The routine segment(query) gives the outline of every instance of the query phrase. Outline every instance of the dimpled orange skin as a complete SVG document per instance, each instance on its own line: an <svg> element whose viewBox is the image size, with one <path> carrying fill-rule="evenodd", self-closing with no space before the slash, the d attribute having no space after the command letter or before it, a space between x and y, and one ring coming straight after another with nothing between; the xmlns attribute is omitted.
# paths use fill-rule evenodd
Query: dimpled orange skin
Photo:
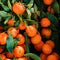
<svg viewBox="0 0 60 60"><path fill-rule="evenodd" d="M18 43L18 45L24 44L25 40L24 36L22 34L18 34L17 37L18 38L20 39Z"/></svg>
<svg viewBox="0 0 60 60"><path fill-rule="evenodd" d="M47 56L43 53L41 53L40 56L41 60L46 60L47 58Z"/></svg>
<svg viewBox="0 0 60 60"><path fill-rule="evenodd" d="M25 8L23 4L19 2L15 2L17 3L13 4L12 9L14 13L19 14L23 14L25 12Z"/></svg>
<svg viewBox="0 0 60 60"><path fill-rule="evenodd" d="M52 4L54 0L43 0L43 3L46 5L51 5Z"/></svg>
<svg viewBox="0 0 60 60"><path fill-rule="evenodd" d="M51 29L46 28L42 28L41 32L43 36L47 37L47 38L51 36L52 32Z"/></svg>
<svg viewBox="0 0 60 60"><path fill-rule="evenodd" d="M7 37L8 37L7 33L3 32L4 33L0 33L0 45L5 45L6 43Z"/></svg>
<svg viewBox="0 0 60 60"><path fill-rule="evenodd" d="M55 47L55 43L51 40L46 41L46 44L49 44L53 49Z"/></svg>
<svg viewBox="0 0 60 60"><path fill-rule="evenodd" d="M16 58L20 58L20 57L24 56L24 51L23 47L19 46L16 46L14 49L13 54Z"/></svg>
<svg viewBox="0 0 60 60"><path fill-rule="evenodd" d="M37 32L36 28L32 26L28 26L26 29L26 32L29 37L31 37L35 36Z"/></svg>
<svg viewBox="0 0 60 60"><path fill-rule="evenodd" d="M44 46L44 42L42 40L41 42L35 45L34 44L34 48L38 51L41 51L42 49L43 44Z"/></svg>
<svg viewBox="0 0 60 60"><path fill-rule="evenodd" d="M49 55L47 58L47 60L58 60L55 55Z"/></svg>
<svg viewBox="0 0 60 60"><path fill-rule="evenodd" d="M13 56L14 58L13 53L6 52L6 56L9 58L13 58Z"/></svg>
<svg viewBox="0 0 60 60"><path fill-rule="evenodd" d="M52 49L50 45L46 44L44 44L42 48L43 53L46 54L50 54L52 51Z"/></svg>
<svg viewBox="0 0 60 60"><path fill-rule="evenodd" d="M8 34L12 34L12 37L15 38L19 32L16 28L12 27L10 27L7 31Z"/></svg>
<svg viewBox="0 0 60 60"><path fill-rule="evenodd" d="M22 57L20 58L16 59L18 60L28 60L28 58L26 57Z"/></svg>
<svg viewBox="0 0 60 60"><path fill-rule="evenodd" d="M0 48L0 53L2 53L4 49L2 48Z"/></svg>
<svg viewBox="0 0 60 60"><path fill-rule="evenodd" d="M14 21L15 20L11 19L6 23L10 26L14 26Z"/></svg>
<svg viewBox="0 0 60 60"><path fill-rule="evenodd" d="M0 58L3 60L5 60L6 56L4 54L0 54Z"/></svg>
<svg viewBox="0 0 60 60"><path fill-rule="evenodd" d="M42 18L40 22L41 26L44 27L49 27L51 24L50 20L47 18Z"/></svg>
<svg viewBox="0 0 60 60"><path fill-rule="evenodd" d="M40 43L42 39L40 35L38 34L35 35L35 36L31 38L31 40L32 44L36 44Z"/></svg>
<svg viewBox="0 0 60 60"><path fill-rule="evenodd" d="M53 14L55 13L55 12L51 6L50 5L47 9L47 11Z"/></svg>
<svg viewBox="0 0 60 60"><path fill-rule="evenodd" d="M21 22L19 26L20 31L21 30L25 30L26 28L26 24L23 22Z"/></svg>

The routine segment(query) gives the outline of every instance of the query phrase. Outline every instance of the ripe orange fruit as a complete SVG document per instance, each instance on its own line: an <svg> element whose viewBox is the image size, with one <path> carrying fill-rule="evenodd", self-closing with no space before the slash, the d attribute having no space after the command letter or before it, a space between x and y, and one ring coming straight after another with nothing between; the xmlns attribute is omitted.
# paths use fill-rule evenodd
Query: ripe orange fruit
<svg viewBox="0 0 60 60"><path fill-rule="evenodd" d="M59 60L59 56L58 53L54 52L51 54L55 55L58 60Z"/></svg>
<svg viewBox="0 0 60 60"><path fill-rule="evenodd" d="M4 49L0 47L0 53L2 53Z"/></svg>
<svg viewBox="0 0 60 60"><path fill-rule="evenodd" d="M7 33L3 32L4 33L0 33L0 45L5 45L6 43L7 37L8 37Z"/></svg>
<svg viewBox="0 0 60 60"><path fill-rule="evenodd" d="M41 26L44 27L49 27L51 24L50 20L47 18L42 18L40 22Z"/></svg>
<svg viewBox="0 0 60 60"><path fill-rule="evenodd" d="M55 55L49 55L47 58L47 60L58 60Z"/></svg>
<svg viewBox="0 0 60 60"><path fill-rule="evenodd" d="M14 26L14 21L15 20L11 19L6 23L10 26Z"/></svg>
<svg viewBox="0 0 60 60"><path fill-rule="evenodd" d="M20 39L18 43L18 45L24 44L25 40L24 36L22 34L18 34L17 37L18 38Z"/></svg>
<svg viewBox="0 0 60 60"><path fill-rule="evenodd" d="M24 51L26 51L26 44L21 44L23 45L19 45L24 48Z"/></svg>
<svg viewBox="0 0 60 60"><path fill-rule="evenodd" d="M49 44L53 49L55 47L55 43L51 40L46 41L46 44Z"/></svg>
<svg viewBox="0 0 60 60"><path fill-rule="evenodd" d="M17 46L14 48L13 55L18 58L19 58L23 56L24 56L24 51L23 47L19 46Z"/></svg>
<svg viewBox="0 0 60 60"><path fill-rule="evenodd" d="M13 4L12 9L14 13L19 14L23 14L25 12L25 8L23 4L19 2L15 2L17 3Z"/></svg>
<svg viewBox="0 0 60 60"><path fill-rule="evenodd" d="M54 0L43 0L43 3L46 5L51 5L52 4Z"/></svg>
<svg viewBox="0 0 60 60"><path fill-rule="evenodd" d="M10 60L12 59L6 58L3 60Z"/></svg>
<svg viewBox="0 0 60 60"><path fill-rule="evenodd" d="M4 54L0 54L0 58L3 60L5 60L6 56Z"/></svg>
<svg viewBox="0 0 60 60"><path fill-rule="evenodd" d="M40 35L38 34L35 35L35 36L31 38L32 45L33 44L39 44L40 43L42 39Z"/></svg>
<svg viewBox="0 0 60 60"><path fill-rule="evenodd" d="M0 31L4 29L2 28L4 27L0 26Z"/></svg>
<svg viewBox="0 0 60 60"><path fill-rule="evenodd" d="M26 24L24 22L20 22L19 29L21 30L25 30L26 28Z"/></svg>
<svg viewBox="0 0 60 60"><path fill-rule="evenodd" d="M43 44L44 46L44 42L42 40L41 42L35 45L34 44L34 48L38 51L41 51L42 49Z"/></svg>
<svg viewBox="0 0 60 60"><path fill-rule="evenodd" d="M47 11L53 14L55 13L53 8L50 6L48 6Z"/></svg>
<svg viewBox="0 0 60 60"><path fill-rule="evenodd" d="M52 51L52 49L50 45L46 44L44 44L42 48L43 53L46 54L50 54Z"/></svg>
<svg viewBox="0 0 60 60"><path fill-rule="evenodd" d="M28 60L28 58L26 57L22 57L20 58L16 59L18 60Z"/></svg>
<svg viewBox="0 0 60 60"><path fill-rule="evenodd" d="M47 60L47 55L46 55L43 53L41 53L40 56L41 60Z"/></svg>
<svg viewBox="0 0 60 60"><path fill-rule="evenodd" d="M32 26L28 26L26 29L26 32L29 37L31 37L35 36L37 32L36 28Z"/></svg>
<svg viewBox="0 0 60 60"><path fill-rule="evenodd" d="M7 59L8 58L13 58L13 56L14 58L13 53L6 52Z"/></svg>
<svg viewBox="0 0 60 60"><path fill-rule="evenodd" d="M15 38L19 32L16 28L12 27L10 27L7 31L8 34L12 34L12 37Z"/></svg>
<svg viewBox="0 0 60 60"><path fill-rule="evenodd" d="M41 32L43 36L47 37L47 38L51 36L52 32L51 29L46 28L42 28Z"/></svg>

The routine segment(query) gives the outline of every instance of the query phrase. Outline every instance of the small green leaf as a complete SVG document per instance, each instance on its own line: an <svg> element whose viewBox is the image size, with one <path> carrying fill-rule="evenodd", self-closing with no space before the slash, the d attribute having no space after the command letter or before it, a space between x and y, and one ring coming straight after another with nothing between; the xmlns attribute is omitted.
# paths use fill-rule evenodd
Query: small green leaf
<svg viewBox="0 0 60 60"><path fill-rule="evenodd" d="M58 27L58 21L56 17L52 14L47 12L47 15L46 15L55 26Z"/></svg>
<svg viewBox="0 0 60 60"><path fill-rule="evenodd" d="M7 49L11 54L13 51L14 43L13 45L14 41L11 34L10 33L7 39L7 46L6 44Z"/></svg>
<svg viewBox="0 0 60 60"><path fill-rule="evenodd" d="M39 57L35 54L31 53L27 53L23 56L29 57L35 60L41 60L40 57Z"/></svg>
<svg viewBox="0 0 60 60"><path fill-rule="evenodd" d="M5 11L9 11L10 10L8 6L4 5L1 1L0 4L4 10Z"/></svg>
<svg viewBox="0 0 60 60"><path fill-rule="evenodd" d="M0 60L2 60L2 58L0 58Z"/></svg>
<svg viewBox="0 0 60 60"><path fill-rule="evenodd" d="M11 11L12 7L10 1L11 0L8 0L8 6Z"/></svg>
<svg viewBox="0 0 60 60"><path fill-rule="evenodd" d="M34 0L31 0L27 6L29 8L31 8L33 5Z"/></svg>
<svg viewBox="0 0 60 60"><path fill-rule="evenodd" d="M52 8L54 9L56 13L59 13L60 12L59 9L59 5L57 1L52 4Z"/></svg>
<svg viewBox="0 0 60 60"><path fill-rule="evenodd" d="M6 17L10 17L12 16L8 13L4 11L0 11L0 16L5 18Z"/></svg>
<svg viewBox="0 0 60 60"><path fill-rule="evenodd" d="M12 53L14 49L17 45L19 40L18 38L14 39L13 39L11 34L10 33L7 39L7 46L6 44L7 50L11 53Z"/></svg>
<svg viewBox="0 0 60 60"><path fill-rule="evenodd" d="M27 12L27 19L31 19L31 13L30 9L27 8L26 10Z"/></svg>
<svg viewBox="0 0 60 60"><path fill-rule="evenodd" d="M26 52L29 53L30 52L29 49L28 38L28 37L26 33L24 33L25 37L25 41L26 47Z"/></svg>
<svg viewBox="0 0 60 60"><path fill-rule="evenodd" d="M14 4L16 0L12 0L12 4Z"/></svg>

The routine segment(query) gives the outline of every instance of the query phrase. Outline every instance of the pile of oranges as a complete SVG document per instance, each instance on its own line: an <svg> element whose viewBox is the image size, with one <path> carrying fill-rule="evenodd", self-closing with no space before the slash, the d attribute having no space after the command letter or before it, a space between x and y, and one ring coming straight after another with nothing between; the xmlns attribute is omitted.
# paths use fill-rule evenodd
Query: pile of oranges
<svg viewBox="0 0 60 60"><path fill-rule="evenodd" d="M54 41L51 39L50 38L52 35L52 31L53 33L52 29L49 28L52 24L50 19L48 17L44 17L39 20L37 24L28 24L26 19L26 21L24 21L24 17L25 17L26 18L25 14L27 9L23 3L19 2L16 1L12 6L11 10L14 16L14 14L15 14L17 21L19 18L20 21L18 27L15 27L16 20L15 22L15 20L12 16L5 25L8 26L9 26L7 30L4 29L3 25L0 25L0 59L3 60L15 60L13 59L18 60L32 60L24 55L24 54L28 53L25 51L27 51L26 40L26 38L24 34L25 32L28 38L27 41L28 43L27 44L30 46L28 48L31 49L29 48L32 43L33 46L35 51L36 50L39 54L37 55L39 56L41 60L59 60L60 58L58 53L54 51L55 46L56 46ZM9 38L9 35L10 33L13 39L18 38L19 39L17 44L13 50L13 51L11 54L6 47L8 36ZM43 4L48 6L47 11L52 14L55 14L55 12L51 6L52 3L53 5L54 0L43 0ZM39 26L41 26L41 28L42 29L38 30L40 27ZM32 21L33 23L33 20L29 20ZM38 25L38 28L36 28L37 26ZM11 13L10 10L9 13ZM20 16L25 16L23 17ZM3 17L2 19L4 20ZM36 16L38 17L40 16ZM40 18L36 18L38 19ZM27 52L29 53L31 52ZM32 17L32 14L31 15Z"/></svg>

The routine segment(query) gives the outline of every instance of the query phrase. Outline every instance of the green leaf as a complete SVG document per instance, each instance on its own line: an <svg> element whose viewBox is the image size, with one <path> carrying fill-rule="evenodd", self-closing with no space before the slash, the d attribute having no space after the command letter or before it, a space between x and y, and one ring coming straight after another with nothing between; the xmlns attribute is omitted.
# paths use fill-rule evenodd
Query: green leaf
<svg viewBox="0 0 60 60"><path fill-rule="evenodd" d="M27 12L27 19L31 19L31 13L30 9L27 8L26 10Z"/></svg>
<svg viewBox="0 0 60 60"><path fill-rule="evenodd" d="M58 27L58 21L56 17L52 14L47 12L47 15L46 15L50 20L52 23L53 24L57 27Z"/></svg>
<svg viewBox="0 0 60 60"><path fill-rule="evenodd" d="M14 43L13 45L14 41L11 34L10 33L7 39L7 46L6 44L7 49L11 54L13 51Z"/></svg>
<svg viewBox="0 0 60 60"><path fill-rule="evenodd" d="M60 12L59 9L59 5L57 1L52 4L52 8L54 9L56 13L59 13Z"/></svg>
<svg viewBox="0 0 60 60"><path fill-rule="evenodd" d="M11 34L10 33L7 39L7 46L6 44L7 50L11 53L12 53L14 49L17 45L18 43L18 39L13 39Z"/></svg>
<svg viewBox="0 0 60 60"><path fill-rule="evenodd" d="M11 17L11 14L8 13L4 11L0 11L0 16L6 18L7 17Z"/></svg>
<svg viewBox="0 0 60 60"><path fill-rule="evenodd" d="M0 60L2 60L2 58L0 58Z"/></svg>
<svg viewBox="0 0 60 60"><path fill-rule="evenodd" d="M6 0L0 0L4 3Z"/></svg>
<svg viewBox="0 0 60 60"><path fill-rule="evenodd" d="M11 11L12 7L10 1L11 0L8 0L8 6L10 9Z"/></svg>
<svg viewBox="0 0 60 60"><path fill-rule="evenodd" d="M0 4L4 10L5 11L9 11L10 10L8 6L4 5L1 1Z"/></svg>
<svg viewBox="0 0 60 60"><path fill-rule="evenodd" d="M31 52L29 50L28 38L27 34L25 33L24 32L25 37L25 41L26 47L26 53L27 53Z"/></svg>
<svg viewBox="0 0 60 60"><path fill-rule="evenodd" d="M41 60L40 57L39 57L35 54L31 53L27 53L23 56L29 57L35 60Z"/></svg>
<svg viewBox="0 0 60 60"><path fill-rule="evenodd" d="M31 8L33 5L34 0L31 0L27 6L29 8Z"/></svg>
<svg viewBox="0 0 60 60"><path fill-rule="evenodd" d="M16 0L12 0L12 4L14 4Z"/></svg>

